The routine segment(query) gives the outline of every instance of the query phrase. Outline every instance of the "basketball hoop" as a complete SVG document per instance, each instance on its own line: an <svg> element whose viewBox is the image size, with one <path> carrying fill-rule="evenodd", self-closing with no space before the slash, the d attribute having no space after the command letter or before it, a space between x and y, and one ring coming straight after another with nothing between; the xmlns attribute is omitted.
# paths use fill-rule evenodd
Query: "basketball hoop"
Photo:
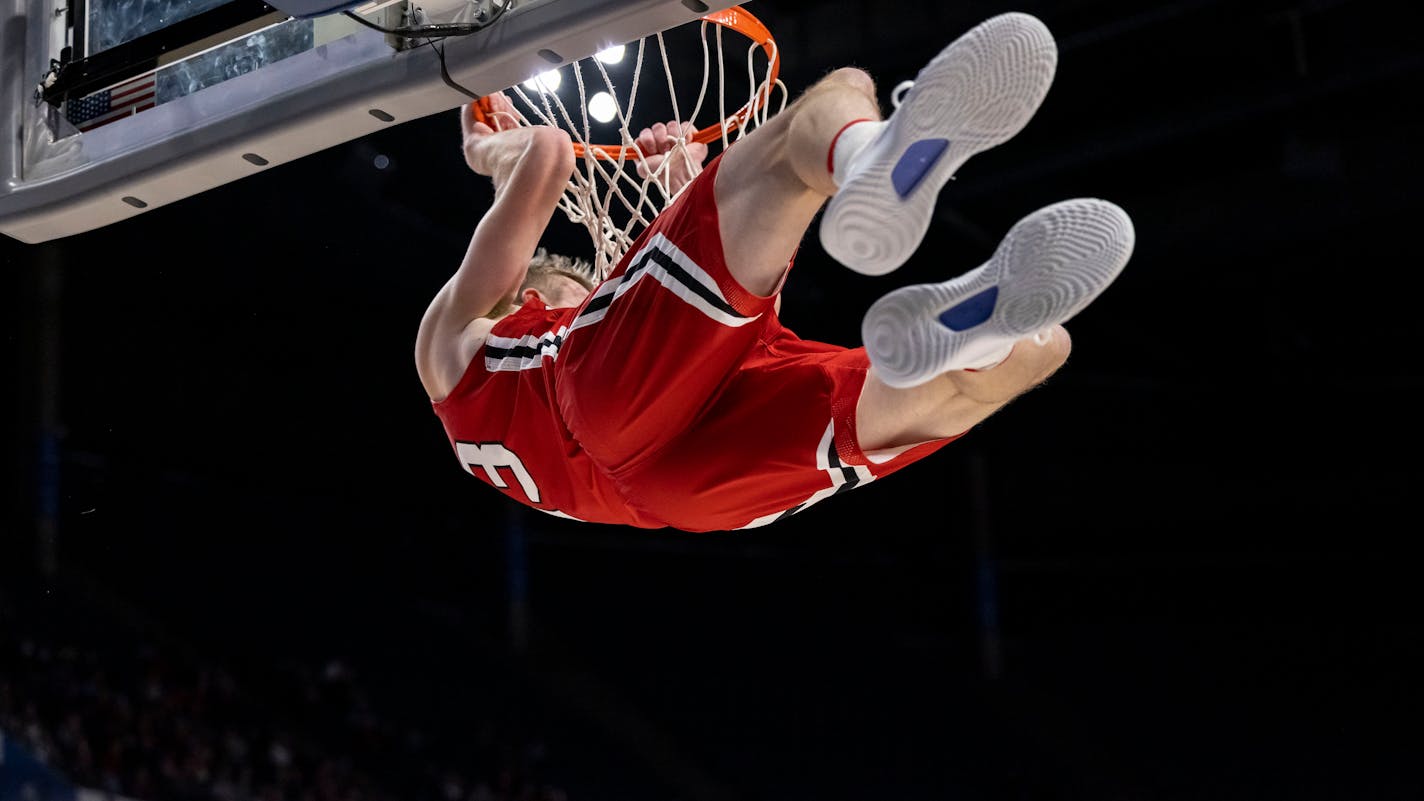
<svg viewBox="0 0 1424 801"><path fill-rule="evenodd" d="M581 165L571 178L559 206L571 221L586 228L595 246L594 268L598 278L606 278L640 231L679 194L682 187L672 187L669 178L674 158L689 158L685 145L695 142L712 146L719 142L724 149L786 106L787 93L779 78L780 58L774 38L762 22L738 5L700 17L695 34L703 56L700 88L686 115L679 100L670 51L695 60L696 41L668 44L670 36L691 34L690 25L650 35L637 42L633 74L622 81L628 88L621 95L603 62L596 55L571 64L579 102L577 113L572 115L556 90L535 79L506 89L521 125L552 125L568 132ZM658 168L650 171L632 133L654 122L689 121L697 128L693 136L680 138ZM667 96L658 116L642 115L633 123L645 53L654 49L666 78ZM614 112L608 124L616 120L616 144L595 136L584 77L585 70L595 72L607 90ZM729 76L722 32L730 31L747 40L745 76ZM487 97L468 105L474 120L490 124L491 105ZM726 112L726 100L743 90L747 99L734 112ZM715 111L707 101L715 60L716 82ZM780 103L773 108L773 95L780 91ZM710 115L713 120L703 125L698 119ZM641 164L647 177L636 174ZM728 86L743 79L746 85Z"/></svg>

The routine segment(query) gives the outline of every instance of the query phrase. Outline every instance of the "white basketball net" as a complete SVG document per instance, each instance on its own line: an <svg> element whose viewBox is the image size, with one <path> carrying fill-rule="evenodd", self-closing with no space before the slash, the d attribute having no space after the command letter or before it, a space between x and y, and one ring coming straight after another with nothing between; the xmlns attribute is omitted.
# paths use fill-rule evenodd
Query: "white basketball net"
<svg viewBox="0 0 1424 801"><path fill-rule="evenodd" d="M750 42L746 54L747 99L728 110L728 75L722 25L704 19L699 25L702 55L701 86L688 114L679 104L667 43L662 32L638 40L632 76L625 92L618 91L603 62L593 56L571 64L579 102L574 115L556 93L536 81L534 90L518 84L504 92L512 99L520 124L543 124L563 128L585 151L568 184L559 205L569 220L586 228L595 246L594 271L598 280L607 277L642 230L682 191L670 186L671 171L679 158L690 167L687 135L681 136L661 164L644 178L638 175L638 162L647 163L634 146L637 131L655 122L691 121L698 130L714 123L698 121L715 113L723 150L786 106L787 90L772 68L779 57L772 41L770 57L758 42ZM655 39L671 106L671 117L630 124L634 117L648 39ZM593 69L613 104L619 142L627 149L617 153L600 148L590 138L594 125L589 118L589 94L586 90L585 71ZM716 109L706 102L712 71L713 54L716 61ZM739 123L726 124L741 109L749 110ZM614 134L603 134L604 146ZM779 92L779 102L773 104L773 95Z"/></svg>

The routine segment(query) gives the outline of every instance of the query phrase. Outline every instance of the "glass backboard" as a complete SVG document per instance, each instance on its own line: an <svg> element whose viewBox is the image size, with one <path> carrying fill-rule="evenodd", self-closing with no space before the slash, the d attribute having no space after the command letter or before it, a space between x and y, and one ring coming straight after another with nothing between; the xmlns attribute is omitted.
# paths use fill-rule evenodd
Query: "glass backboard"
<svg viewBox="0 0 1424 801"><path fill-rule="evenodd" d="M506 89L556 65L584 59L607 48L688 23L734 3L693 0L508 0L437 0L416 5L403 0L340 6L341 0L285 0L275 6L255 0L86 0L0 0L0 120L0 233L32 244L98 228L402 122L456 108L472 98ZM445 26L418 38L382 32L428 25Z"/></svg>

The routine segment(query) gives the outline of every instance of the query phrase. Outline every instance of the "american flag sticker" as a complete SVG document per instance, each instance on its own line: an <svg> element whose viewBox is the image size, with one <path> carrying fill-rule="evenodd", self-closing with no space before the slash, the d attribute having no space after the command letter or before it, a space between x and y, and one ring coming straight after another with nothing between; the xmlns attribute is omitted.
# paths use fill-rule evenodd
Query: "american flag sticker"
<svg viewBox="0 0 1424 801"><path fill-rule="evenodd" d="M66 105L66 118L81 131L87 131L156 106L156 72L151 72L143 76L118 84L75 101L71 100Z"/></svg>

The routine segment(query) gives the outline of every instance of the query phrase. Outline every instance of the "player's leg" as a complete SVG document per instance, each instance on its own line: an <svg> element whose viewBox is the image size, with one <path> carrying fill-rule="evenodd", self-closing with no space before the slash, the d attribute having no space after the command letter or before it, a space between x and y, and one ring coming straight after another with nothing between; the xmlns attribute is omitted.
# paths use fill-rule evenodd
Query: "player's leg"
<svg viewBox="0 0 1424 801"><path fill-rule="evenodd" d="M821 240L828 253L853 270L878 275L894 269L911 255L925 234L941 186L973 155L1008 140L1026 125L1046 95L1056 69L1057 47L1045 26L1033 16L1011 12L987 20L955 40L922 69L890 119L882 121L870 77L857 69L839 69L815 85L790 107L726 152L717 180L716 195L725 254L730 272L749 290L763 295L774 290L811 221L830 197L821 225Z"/></svg>
<svg viewBox="0 0 1424 801"><path fill-rule="evenodd" d="M914 253L928 228L942 187L971 156L1006 142L1026 126L1043 101L1055 76L1058 56L1055 40L1045 25L1031 15L1013 12L991 17L959 37L922 68L881 131L846 164L836 194L830 201L820 222L820 241L827 253L851 269L870 275L882 275L896 269Z"/></svg>
<svg viewBox="0 0 1424 801"><path fill-rule="evenodd" d="M946 282L902 287L873 303L862 324L862 334L871 369L856 410L861 447L867 450L912 444L965 431L1026 390L1043 381L1063 364L1071 347L1063 325L1108 287L1129 261L1135 242L1135 231L1128 214L1112 203L1095 199L1075 199L1051 205L1023 218L1010 230L987 263Z"/></svg>
<svg viewBox="0 0 1424 801"><path fill-rule="evenodd" d="M807 228L837 187L827 166L833 143L848 123L857 120L881 120L873 78L857 68L841 68L829 74L804 92L796 101L725 152L716 177L715 193L723 250L729 272L747 291L764 296L776 292L789 262L803 242Z"/></svg>
<svg viewBox="0 0 1424 801"><path fill-rule="evenodd" d="M1053 326L1036 338L1027 338L1016 345L1010 355L992 369L948 371L928 382L909 388L891 387L878 379L873 369L867 376L857 407L857 437L861 448L868 452L907 446L964 433L1021 395L1045 381L1064 364L1071 350L1071 339L1063 326Z"/></svg>

